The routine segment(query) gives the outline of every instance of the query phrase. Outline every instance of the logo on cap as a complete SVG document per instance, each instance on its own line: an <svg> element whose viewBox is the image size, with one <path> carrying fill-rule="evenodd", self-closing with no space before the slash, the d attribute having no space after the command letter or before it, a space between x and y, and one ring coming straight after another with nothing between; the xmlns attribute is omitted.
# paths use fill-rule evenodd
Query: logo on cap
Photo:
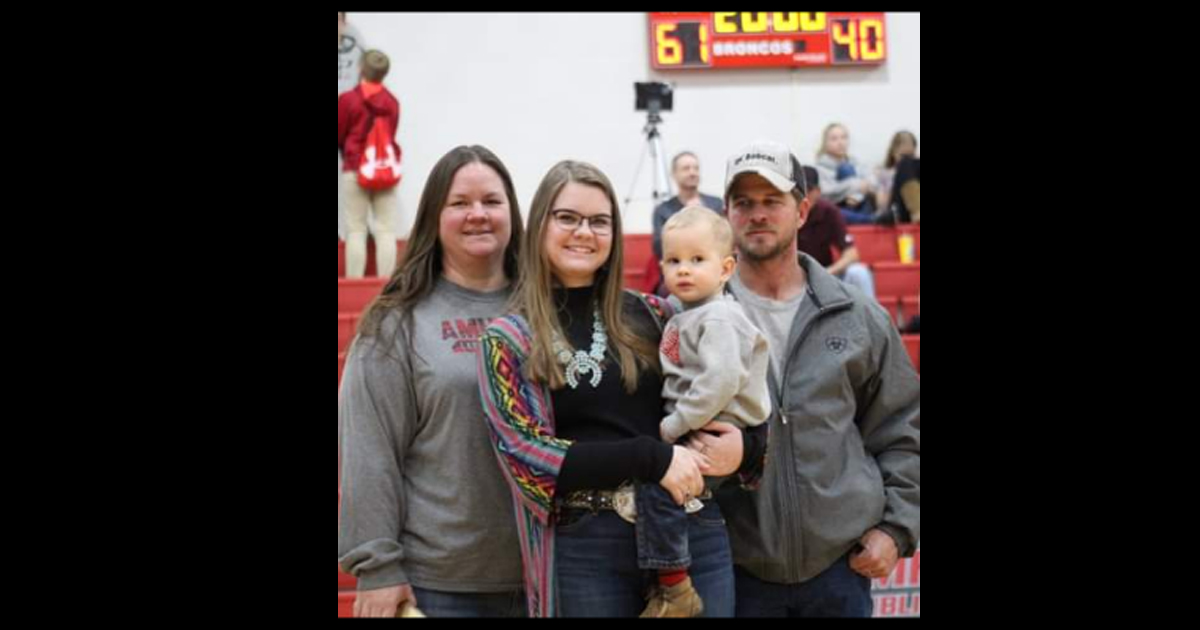
<svg viewBox="0 0 1200 630"><path fill-rule="evenodd" d="M738 158L735 162L735 166L740 165L744 162L750 160L761 160L770 162L774 164L778 163L777 159L773 156L757 153L749 153Z"/></svg>

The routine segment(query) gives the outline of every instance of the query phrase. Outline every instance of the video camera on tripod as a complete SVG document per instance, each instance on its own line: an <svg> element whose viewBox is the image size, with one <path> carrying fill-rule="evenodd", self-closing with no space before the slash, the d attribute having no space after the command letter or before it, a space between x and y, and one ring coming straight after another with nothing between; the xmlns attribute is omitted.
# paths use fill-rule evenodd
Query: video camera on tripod
<svg viewBox="0 0 1200 630"><path fill-rule="evenodd" d="M673 88L670 84L658 82L636 82L635 87L635 111L647 111L647 122L643 129L647 146L641 155L630 192L626 199L626 206L632 201L648 152L654 164L653 169L654 183L652 193L655 206L667 200L673 195L670 176L665 152L662 145L662 138L658 127L663 121L660 113L673 111Z"/></svg>

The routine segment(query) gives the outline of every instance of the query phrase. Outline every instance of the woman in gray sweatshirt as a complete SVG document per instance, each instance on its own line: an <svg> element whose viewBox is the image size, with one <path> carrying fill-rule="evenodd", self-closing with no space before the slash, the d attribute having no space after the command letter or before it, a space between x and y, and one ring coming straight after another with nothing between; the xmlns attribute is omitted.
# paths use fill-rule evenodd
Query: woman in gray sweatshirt
<svg viewBox="0 0 1200 630"><path fill-rule="evenodd" d="M339 567L358 579L357 617L391 617L417 603L428 616L523 616L525 611L520 553L511 500L492 449L479 401L476 366L478 338L493 318L503 314L516 270L522 223L511 177L497 157L484 147L457 147L437 162L425 186L405 257L380 296L365 313L348 358L339 396Z"/></svg>

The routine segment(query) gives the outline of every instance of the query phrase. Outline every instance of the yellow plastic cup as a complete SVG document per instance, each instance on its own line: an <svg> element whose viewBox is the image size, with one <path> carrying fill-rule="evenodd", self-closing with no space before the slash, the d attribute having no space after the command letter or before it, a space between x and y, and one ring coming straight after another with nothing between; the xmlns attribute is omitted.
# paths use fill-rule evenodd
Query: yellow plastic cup
<svg viewBox="0 0 1200 630"><path fill-rule="evenodd" d="M898 242L899 254L901 263L906 264L912 264L915 260L915 237L910 233L905 232L898 235Z"/></svg>

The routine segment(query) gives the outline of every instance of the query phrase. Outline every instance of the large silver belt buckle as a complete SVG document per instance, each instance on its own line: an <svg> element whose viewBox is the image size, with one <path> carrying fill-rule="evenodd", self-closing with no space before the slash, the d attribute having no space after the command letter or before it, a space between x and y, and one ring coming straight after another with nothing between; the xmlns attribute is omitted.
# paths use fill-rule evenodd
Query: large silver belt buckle
<svg viewBox="0 0 1200 630"><path fill-rule="evenodd" d="M613 495L613 506L618 515L624 520L632 524L636 524L637 518L637 513L635 489L631 483L626 483L616 490Z"/></svg>

